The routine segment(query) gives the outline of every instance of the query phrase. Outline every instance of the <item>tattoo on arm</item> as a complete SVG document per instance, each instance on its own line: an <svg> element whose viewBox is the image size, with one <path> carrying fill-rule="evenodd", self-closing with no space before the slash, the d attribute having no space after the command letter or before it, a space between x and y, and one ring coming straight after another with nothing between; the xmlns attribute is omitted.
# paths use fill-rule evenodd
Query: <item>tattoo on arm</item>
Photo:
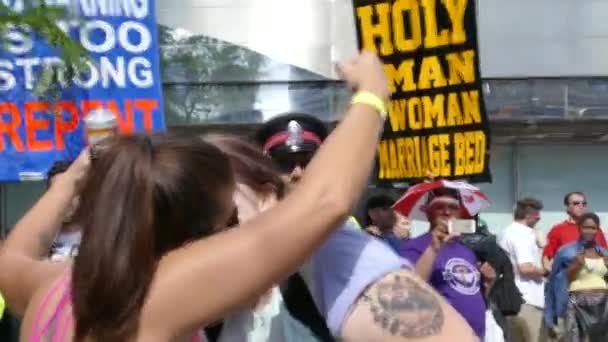
<svg viewBox="0 0 608 342"><path fill-rule="evenodd" d="M433 336L441 332L444 324L444 313L439 301L430 289L425 288L410 276L402 272L390 276L371 286L362 296L362 300L369 305L375 322L386 332L392 335L407 338L423 338Z"/></svg>

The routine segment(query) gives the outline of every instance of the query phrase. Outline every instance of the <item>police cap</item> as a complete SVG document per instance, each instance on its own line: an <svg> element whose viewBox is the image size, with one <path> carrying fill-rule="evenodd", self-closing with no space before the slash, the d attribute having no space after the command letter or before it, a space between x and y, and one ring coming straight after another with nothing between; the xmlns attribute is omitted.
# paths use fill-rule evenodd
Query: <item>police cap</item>
<svg viewBox="0 0 608 342"><path fill-rule="evenodd" d="M314 152L321 144L328 134L327 128L321 120L311 115L300 113L287 113L276 117L263 124L258 131L256 135L256 139L266 152L271 155L286 153L303 152Z"/></svg>

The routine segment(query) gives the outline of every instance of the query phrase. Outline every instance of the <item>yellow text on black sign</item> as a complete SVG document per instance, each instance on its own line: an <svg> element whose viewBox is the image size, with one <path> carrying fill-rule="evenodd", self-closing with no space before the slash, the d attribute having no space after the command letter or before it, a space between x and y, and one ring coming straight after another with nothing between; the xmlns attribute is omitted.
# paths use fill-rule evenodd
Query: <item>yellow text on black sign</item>
<svg viewBox="0 0 608 342"><path fill-rule="evenodd" d="M355 2L361 49L377 53L383 60L392 96L388 106L388 120L383 137L378 146L378 180L400 180L422 178L429 172L442 177L463 177L483 174L487 169L488 131L486 117L482 105L475 34L469 34L472 26L466 21L475 19L473 4L471 0L397 0L387 1L359 0Z"/></svg>
<svg viewBox="0 0 608 342"><path fill-rule="evenodd" d="M382 139L378 145L378 153L379 165L378 178L384 179L424 178L430 170L436 177L446 177L453 176L460 177L470 174L479 174L484 170L485 164L486 142L486 134L481 130L445 134L438 134L427 136L402 137L391 139ZM450 158L450 150L454 150L454 158Z"/></svg>

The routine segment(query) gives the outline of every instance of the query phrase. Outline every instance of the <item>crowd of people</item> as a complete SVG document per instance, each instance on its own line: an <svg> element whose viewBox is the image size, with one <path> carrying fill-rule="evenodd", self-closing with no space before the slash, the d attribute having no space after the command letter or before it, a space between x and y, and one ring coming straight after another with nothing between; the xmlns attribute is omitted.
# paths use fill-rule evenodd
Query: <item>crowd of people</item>
<svg viewBox="0 0 608 342"><path fill-rule="evenodd" d="M417 273L426 280L457 309L476 331L485 331L485 338L489 341L490 335L498 330L501 334L490 341L605 341L608 334L608 304L607 297L608 253L605 236L600 227L600 220L597 214L587 211L587 201L584 192L570 192L565 195L564 202L567 219L553 226L545 239L535 228L541 219L543 204L540 200L529 197L518 200L513 213L513 222L502 230L499 238L494 237L479 217L476 234L458 235L458 242L443 246L439 242L446 231L437 230L438 225L430 215L430 232L410 240L407 233L395 241L396 232L404 230L397 223L399 216L392 208L395 200L384 195L373 196L366 207L368 218L373 217L366 230L388 242L399 255L415 263ZM451 191L454 202L444 204L445 219L454 218L460 210L457 192ZM476 282L480 274L484 301L462 295L467 292L477 292ZM483 312L491 312L496 325L492 328L483 328ZM483 272L484 262L493 270ZM377 210L377 206L385 211L382 217Z"/></svg>
<svg viewBox="0 0 608 342"><path fill-rule="evenodd" d="M511 329L520 339L534 341L604 341L608 333L608 303L606 295L608 288L606 283L608 256L605 237L600 228L600 219L595 213L587 211L587 202L585 194L581 192L570 192L565 195L564 204L568 218L564 221L553 226L546 237L546 244L535 230L537 223L541 220L542 202L534 198L524 198L518 201L514 213L514 222L503 231L500 245L507 252L515 270L515 283L523 298L523 304L517 316L513 317Z"/></svg>
<svg viewBox="0 0 608 342"><path fill-rule="evenodd" d="M227 135L179 136L168 134L117 136L85 149L74 162L57 162L49 173L47 193L18 221L0 250L0 288L11 314L21 319L20 336L23 341L295 341L525 341L599 341L607 335L606 264L608 253L597 215L587 212L584 193L569 193L564 200L570 219L552 228L545 247L534 230L543 207L540 201L528 197L517 202L512 223L498 240L478 216L466 217L476 222L476 231L467 235L451 232L450 221L466 216L460 192L446 187L432 190L423 204L430 231L412 238L409 219L393 210L394 199L385 193L368 198L362 221L351 216L354 205L360 200L374 162L377 140L384 124L389 93L382 63L374 54L364 53L340 67L343 77L355 92L351 105L330 135L322 122L306 114L285 114L265 123L252 140Z"/></svg>

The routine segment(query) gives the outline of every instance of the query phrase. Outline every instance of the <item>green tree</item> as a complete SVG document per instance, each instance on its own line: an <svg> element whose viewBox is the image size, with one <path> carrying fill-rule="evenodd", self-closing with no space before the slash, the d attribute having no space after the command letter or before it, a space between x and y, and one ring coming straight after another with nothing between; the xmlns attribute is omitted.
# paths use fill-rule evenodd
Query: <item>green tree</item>
<svg viewBox="0 0 608 342"><path fill-rule="evenodd" d="M69 15L66 8L58 6L49 6L41 1L34 3L26 1L26 5L24 9L18 12L0 2L0 44L7 30L18 28L31 31L33 33L45 38L49 45L61 51L61 57L64 64L62 72L65 76L65 80L71 80L79 69L84 67L90 57L87 51L78 41L73 39L56 24L62 19L66 19ZM59 96L60 89L55 85L59 84L58 79L60 72L55 68L45 68L39 76L39 80L34 90L36 94L52 100Z"/></svg>
<svg viewBox="0 0 608 342"><path fill-rule="evenodd" d="M166 85L164 89L165 113L168 125L178 125L203 123L211 121L226 113L241 111L254 108L258 86L251 83L257 79L265 59L263 55L240 46L202 35L188 35L159 24L159 43L161 50L161 72L163 81Z"/></svg>

